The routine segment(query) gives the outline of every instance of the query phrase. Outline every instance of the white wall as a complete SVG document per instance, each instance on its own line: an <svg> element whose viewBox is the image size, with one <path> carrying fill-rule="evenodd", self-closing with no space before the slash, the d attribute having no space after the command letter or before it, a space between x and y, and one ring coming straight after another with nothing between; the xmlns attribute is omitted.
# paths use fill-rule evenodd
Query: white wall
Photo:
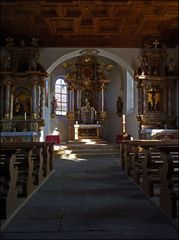
<svg viewBox="0 0 179 240"><path fill-rule="evenodd" d="M97 49L99 52L99 56L102 56L112 60L115 66L115 70L111 73L112 81L107 90L106 97L107 97L106 108L108 112L108 119L104 125L105 129L104 133L104 137L109 141L115 142L116 135L122 132L121 125L122 127L121 120L116 113L116 101L118 96L122 96L126 101L126 71L128 71L133 78L135 69L138 67L137 57L142 54L142 49L131 49L127 48L125 49L109 48L107 49ZM59 64L75 56L79 56L82 49L78 48L48 48L44 49L41 49L40 62L46 68L49 73L53 73L52 82L57 75L62 73L58 68ZM134 111L126 114L126 126L127 132L135 138L138 138L138 126L136 117L138 113L137 108L138 110L137 91L136 84L135 82L134 101ZM54 120L50 121L51 126L48 126L48 129L44 130L47 132L52 131L54 127L54 123L63 133L63 140L66 141L67 139L67 123L65 118L58 118L58 122L54 122ZM169 53L177 59L176 49L169 49ZM177 117L178 115L178 105L177 107Z"/></svg>
<svg viewBox="0 0 179 240"><path fill-rule="evenodd" d="M104 139L105 139L110 142L115 142L116 140L116 135L122 133L122 124L121 117L117 116L116 103L118 96L119 96L123 98L123 89L122 87L124 79L124 69L122 69L120 65L115 64L114 66L114 70L111 75L111 83L108 85L106 93L106 109L108 114L108 118L105 123L104 126Z"/></svg>

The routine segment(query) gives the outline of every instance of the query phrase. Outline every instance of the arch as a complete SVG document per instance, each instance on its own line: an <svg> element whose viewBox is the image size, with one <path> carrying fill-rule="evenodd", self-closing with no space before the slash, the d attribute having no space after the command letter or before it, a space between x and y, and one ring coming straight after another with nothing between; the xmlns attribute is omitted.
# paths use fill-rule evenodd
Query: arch
<svg viewBox="0 0 179 240"><path fill-rule="evenodd" d="M126 71L128 71L131 76L133 76L134 72L134 71L122 58L115 54L109 51L102 49L97 49L95 50L99 53L97 55L105 57L110 59L122 66ZM86 50L84 49L79 49L75 51L73 51L64 55L60 57L54 62L51 64L47 70L48 73L50 73L59 65L63 62L75 57L80 56L82 51Z"/></svg>

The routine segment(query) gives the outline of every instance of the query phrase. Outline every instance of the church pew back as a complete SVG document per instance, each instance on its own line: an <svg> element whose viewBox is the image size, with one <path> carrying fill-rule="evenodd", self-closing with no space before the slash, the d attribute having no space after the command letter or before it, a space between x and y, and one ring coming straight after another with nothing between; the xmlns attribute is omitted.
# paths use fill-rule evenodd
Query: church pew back
<svg viewBox="0 0 179 240"><path fill-rule="evenodd" d="M15 210L16 204L14 204L13 208L7 203L9 203L8 196L12 195L11 196L11 202L16 202L17 197L26 197L34 190L34 186L39 184L49 173L53 168L53 142L20 142L16 143L12 142L10 143L1 143L0 148L0 159L1 183L1 190L0 194L1 198L1 203L3 207L3 212L1 215L2 218L7 218L12 210L13 209ZM11 190L13 187L13 191Z"/></svg>

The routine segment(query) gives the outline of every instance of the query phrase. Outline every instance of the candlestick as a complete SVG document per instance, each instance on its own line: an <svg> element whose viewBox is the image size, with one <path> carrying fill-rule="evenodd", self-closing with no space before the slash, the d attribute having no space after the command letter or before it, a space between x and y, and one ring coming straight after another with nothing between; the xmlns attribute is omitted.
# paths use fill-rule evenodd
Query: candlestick
<svg viewBox="0 0 179 240"><path fill-rule="evenodd" d="M26 121L26 111L24 114L24 118Z"/></svg>

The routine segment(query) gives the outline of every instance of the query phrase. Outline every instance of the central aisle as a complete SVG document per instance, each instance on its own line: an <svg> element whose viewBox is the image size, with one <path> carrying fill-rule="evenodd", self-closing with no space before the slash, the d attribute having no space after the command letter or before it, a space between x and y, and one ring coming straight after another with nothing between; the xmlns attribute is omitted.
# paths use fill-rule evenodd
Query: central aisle
<svg viewBox="0 0 179 240"><path fill-rule="evenodd" d="M7 227L2 235L2 239L178 239L177 230L171 221L156 207L152 204L136 186L127 177L120 167L119 157L116 153L116 156L105 155L96 157L64 159L56 158L55 163L55 171L19 212Z"/></svg>

